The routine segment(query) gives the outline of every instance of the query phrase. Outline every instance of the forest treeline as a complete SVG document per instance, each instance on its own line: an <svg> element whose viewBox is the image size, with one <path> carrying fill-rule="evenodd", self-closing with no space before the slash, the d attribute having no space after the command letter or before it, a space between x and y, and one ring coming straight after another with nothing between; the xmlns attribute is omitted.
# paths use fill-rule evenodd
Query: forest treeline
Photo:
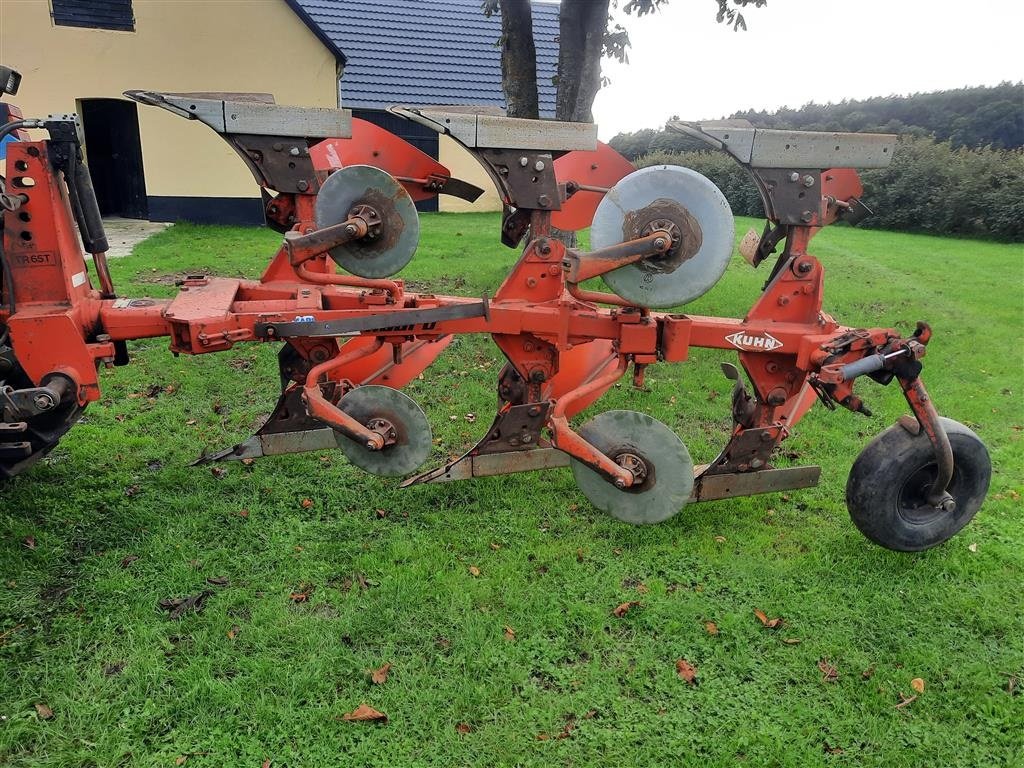
<svg viewBox="0 0 1024 768"><path fill-rule="evenodd" d="M1024 243L1024 83L1006 83L993 87L968 88L902 97L886 97L765 112L746 111L729 116L747 119L757 127L808 130L886 132L900 135L900 143L889 168L861 172L867 204L876 212L862 226L896 230L983 237ZM609 143L639 166L664 163L688 166L710 177L723 191L738 215L764 215L756 190L744 171L724 154L709 152L705 144L665 130L645 130L617 136Z"/></svg>

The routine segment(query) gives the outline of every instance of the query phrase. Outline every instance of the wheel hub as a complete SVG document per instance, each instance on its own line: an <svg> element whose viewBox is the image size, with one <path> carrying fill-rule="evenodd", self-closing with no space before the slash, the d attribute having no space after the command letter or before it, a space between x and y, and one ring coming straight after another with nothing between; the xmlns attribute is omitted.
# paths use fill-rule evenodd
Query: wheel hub
<svg viewBox="0 0 1024 768"><path fill-rule="evenodd" d="M627 452L623 452L614 457L614 461L620 466L630 471L633 475L633 487L642 485L646 481L648 474L648 467L645 461L639 456L633 453Z"/></svg>
<svg viewBox="0 0 1024 768"><path fill-rule="evenodd" d="M398 436L397 430L394 424L388 420L383 418L376 418L370 420L366 425L369 429L378 433L384 438L384 447L395 444Z"/></svg>

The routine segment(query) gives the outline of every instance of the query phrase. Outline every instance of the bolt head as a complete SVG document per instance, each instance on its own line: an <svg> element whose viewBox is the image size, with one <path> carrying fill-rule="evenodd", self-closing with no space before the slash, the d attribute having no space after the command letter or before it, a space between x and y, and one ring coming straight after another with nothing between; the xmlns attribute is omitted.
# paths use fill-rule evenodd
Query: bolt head
<svg viewBox="0 0 1024 768"><path fill-rule="evenodd" d="M666 240L663 238L656 238L653 244L656 249L661 250L666 247Z"/></svg>
<svg viewBox="0 0 1024 768"><path fill-rule="evenodd" d="M534 165L534 170L538 172L543 171L546 166L544 162L538 159Z"/></svg>
<svg viewBox="0 0 1024 768"><path fill-rule="evenodd" d="M614 481L615 486L620 489L626 489L626 484L624 480L620 478L616 478Z"/></svg>
<svg viewBox="0 0 1024 768"><path fill-rule="evenodd" d="M519 162L520 166L525 168L528 165L529 161L527 157L523 156L519 158Z"/></svg>

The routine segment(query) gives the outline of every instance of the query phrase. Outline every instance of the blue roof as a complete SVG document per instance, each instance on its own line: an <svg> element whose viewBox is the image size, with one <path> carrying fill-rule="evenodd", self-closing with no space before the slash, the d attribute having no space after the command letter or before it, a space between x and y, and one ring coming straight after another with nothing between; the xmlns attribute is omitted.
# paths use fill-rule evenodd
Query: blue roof
<svg viewBox="0 0 1024 768"><path fill-rule="evenodd" d="M501 85L500 39L501 25L498 14L486 18L481 9L481 0L286 0L345 65L340 87L342 105L347 108L377 109L393 105L466 104L506 107ZM541 117L553 117L555 104L554 78L558 61L559 5L551 2L533 2L534 37L537 50L538 83Z"/></svg>

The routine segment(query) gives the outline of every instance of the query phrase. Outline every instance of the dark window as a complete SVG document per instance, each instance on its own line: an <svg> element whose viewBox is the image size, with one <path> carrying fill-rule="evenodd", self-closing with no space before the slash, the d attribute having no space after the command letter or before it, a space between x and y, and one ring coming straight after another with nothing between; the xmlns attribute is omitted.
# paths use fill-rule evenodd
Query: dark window
<svg viewBox="0 0 1024 768"><path fill-rule="evenodd" d="M129 31L135 31L132 0L51 0L52 15L55 25Z"/></svg>

